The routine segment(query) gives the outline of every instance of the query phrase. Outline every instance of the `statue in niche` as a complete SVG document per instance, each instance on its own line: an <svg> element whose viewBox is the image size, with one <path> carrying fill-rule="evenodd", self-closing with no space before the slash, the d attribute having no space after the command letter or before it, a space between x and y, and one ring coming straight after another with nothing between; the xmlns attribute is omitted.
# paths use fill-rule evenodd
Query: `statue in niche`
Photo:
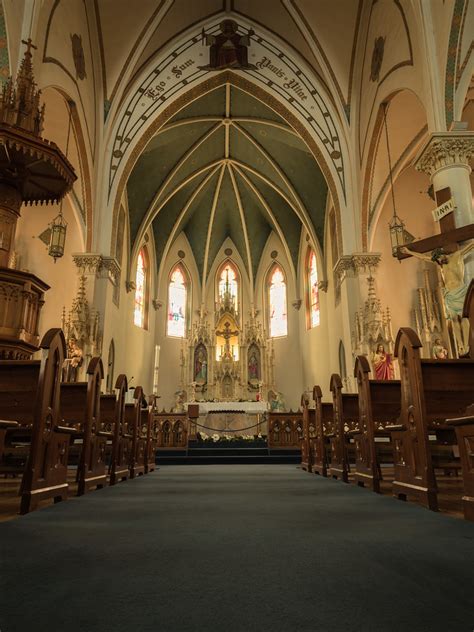
<svg viewBox="0 0 474 632"><path fill-rule="evenodd" d="M68 382L78 382L79 371L83 363L83 351L78 345L76 338L71 337L68 342L68 351L66 360L64 361L63 372L63 381Z"/></svg>
<svg viewBox="0 0 474 632"><path fill-rule="evenodd" d="M434 344L432 350L432 355L434 359L443 360L448 359L449 355L448 354L448 349L444 345L440 337L435 339Z"/></svg>
<svg viewBox="0 0 474 632"><path fill-rule="evenodd" d="M195 349L194 368L194 380L197 384L202 385L207 383L207 350L203 344L199 344Z"/></svg>
<svg viewBox="0 0 474 632"><path fill-rule="evenodd" d="M255 34L251 28L246 35L240 35L237 31L239 26L234 20L226 19L221 22L220 26L221 34L217 35L208 35L203 28L202 33L202 40L210 49L209 65L200 67L202 70L220 70L228 68L248 68L255 69L255 66L248 63L248 46L250 46L250 37Z"/></svg>
<svg viewBox="0 0 474 632"><path fill-rule="evenodd" d="M284 398L282 393L278 391L270 390L268 393L268 401L270 405L270 410L273 412L285 412L285 407L286 409Z"/></svg>
<svg viewBox="0 0 474 632"><path fill-rule="evenodd" d="M249 349L248 362L248 381L251 387L257 389L260 378L260 353L258 347L255 345L251 345Z"/></svg>
<svg viewBox="0 0 474 632"><path fill-rule="evenodd" d="M390 380L394 379L394 370L392 356L385 352L384 344L379 343L375 352L372 357L372 362L374 369L376 380Z"/></svg>
<svg viewBox="0 0 474 632"><path fill-rule="evenodd" d="M442 291L445 307L446 317L451 320L458 350L458 354L462 355L468 351L468 322L462 323L463 306L469 283L465 283L465 272L464 257L474 249L474 241L472 241L462 248L449 252L443 248L437 248L429 255L419 253L404 247L401 251L424 261L435 263L439 266L443 283Z"/></svg>

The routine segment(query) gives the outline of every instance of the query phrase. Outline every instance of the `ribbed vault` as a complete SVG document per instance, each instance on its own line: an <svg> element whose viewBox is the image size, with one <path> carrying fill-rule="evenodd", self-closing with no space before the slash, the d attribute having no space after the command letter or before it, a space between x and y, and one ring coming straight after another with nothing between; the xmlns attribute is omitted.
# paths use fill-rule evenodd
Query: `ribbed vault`
<svg viewBox="0 0 474 632"><path fill-rule="evenodd" d="M136 163L127 185L130 212L131 244L140 239L151 223L154 233L158 266L180 232L184 231L193 251L203 282L224 240L229 237L239 250L250 277L255 278L265 243L273 230L281 238L288 257L296 268L302 226L310 227L322 246L327 186L318 164L304 142L279 114L247 92L226 84L193 101L172 118L153 138Z"/></svg>

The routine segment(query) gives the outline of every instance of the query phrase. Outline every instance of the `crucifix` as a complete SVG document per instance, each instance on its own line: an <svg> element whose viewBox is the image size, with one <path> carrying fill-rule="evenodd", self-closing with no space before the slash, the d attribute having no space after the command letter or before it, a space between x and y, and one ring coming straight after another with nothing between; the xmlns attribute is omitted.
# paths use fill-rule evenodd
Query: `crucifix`
<svg viewBox="0 0 474 632"><path fill-rule="evenodd" d="M474 224L470 224L457 228L455 226L453 213L451 212L440 219L440 234L413 242L406 247L400 247L398 259L402 259L412 256L439 266L443 286L442 291L446 316L452 324L455 345L460 356L468 352L468 324L462 321L463 306L469 283L465 281L465 270L464 257L474 250ZM436 199L438 204L446 204L451 198L451 190L447 187L436 192Z"/></svg>
<svg viewBox="0 0 474 632"><path fill-rule="evenodd" d="M239 331L238 330L232 331L231 330L229 321L225 321L223 330L216 331L216 335L222 337L225 341L224 347L224 351L221 357L223 359L233 359L233 356L231 352L230 343L231 338L238 335Z"/></svg>

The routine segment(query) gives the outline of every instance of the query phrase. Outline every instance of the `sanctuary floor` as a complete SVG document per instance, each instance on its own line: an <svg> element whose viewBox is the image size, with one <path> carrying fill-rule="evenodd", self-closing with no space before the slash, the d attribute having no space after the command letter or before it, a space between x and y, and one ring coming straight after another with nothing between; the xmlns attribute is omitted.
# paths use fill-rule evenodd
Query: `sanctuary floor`
<svg viewBox="0 0 474 632"><path fill-rule="evenodd" d="M474 524L374 494L363 489L308 474L291 465L187 466L166 466L152 474L0 524L0 631L5 632L218 632L439 632L470 632L474 627Z"/></svg>

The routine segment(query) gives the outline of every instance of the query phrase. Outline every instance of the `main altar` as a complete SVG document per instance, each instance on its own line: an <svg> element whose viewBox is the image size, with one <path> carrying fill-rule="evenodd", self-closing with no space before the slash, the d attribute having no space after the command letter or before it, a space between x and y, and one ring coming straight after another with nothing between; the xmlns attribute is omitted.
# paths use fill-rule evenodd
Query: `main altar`
<svg viewBox="0 0 474 632"><path fill-rule="evenodd" d="M284 410L283 396L274 388L274 354L272 342L268 336L257 311L252 307L245 323L239 305L239 290L234 267L229 261L223 268L219 278L214 313L210 313L202 307L181 350L181 385L176 394L175 411L183 410L190 403L199 404L199 418L197 422L204 432L234 432L242 434L257 434L265 429L262 425L267 410Z"/></svg>

